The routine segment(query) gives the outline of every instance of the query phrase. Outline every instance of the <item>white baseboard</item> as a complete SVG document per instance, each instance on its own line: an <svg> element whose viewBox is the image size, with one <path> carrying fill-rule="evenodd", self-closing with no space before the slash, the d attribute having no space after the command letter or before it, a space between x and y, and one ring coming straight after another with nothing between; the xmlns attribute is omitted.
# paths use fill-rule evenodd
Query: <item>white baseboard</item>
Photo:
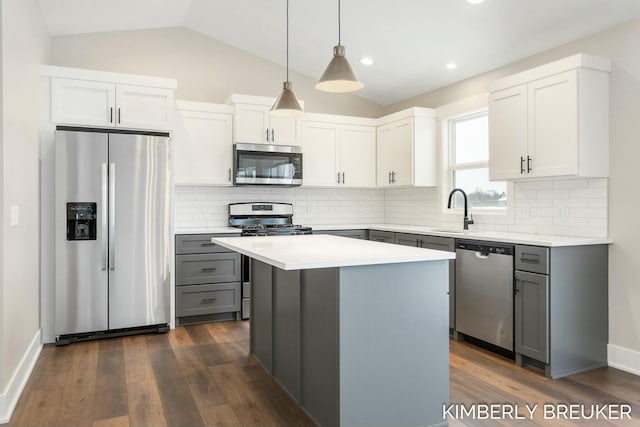
<svg viewBox="0 0 640 427"><path fill-rule="evenodd" d="M609 343L607 347L608 353L608 365L615 368L640 376L640 352L623 347L617 346Z"/></svg>
<svg viewBox="0 0 640 427"><path fill-rule="evenodd" d="M33 338L27 350L23 356L19 364L5 389L0 395L0 424L8 423L14 410L19 398L34 367L42 348L41 339L41 330L39 329Z"/></svg>

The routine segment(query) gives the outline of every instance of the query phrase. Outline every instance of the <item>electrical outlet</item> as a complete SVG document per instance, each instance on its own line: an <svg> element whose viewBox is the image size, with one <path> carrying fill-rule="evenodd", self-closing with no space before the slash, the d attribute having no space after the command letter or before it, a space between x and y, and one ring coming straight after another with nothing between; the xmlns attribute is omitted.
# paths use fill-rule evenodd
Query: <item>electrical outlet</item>
<svg viewBox="0 0 640 427"><path fill-rule="evenodd" d="M17 205L12 205L11 208L11 226L14 227L19 225L19 206Z"/></svg>

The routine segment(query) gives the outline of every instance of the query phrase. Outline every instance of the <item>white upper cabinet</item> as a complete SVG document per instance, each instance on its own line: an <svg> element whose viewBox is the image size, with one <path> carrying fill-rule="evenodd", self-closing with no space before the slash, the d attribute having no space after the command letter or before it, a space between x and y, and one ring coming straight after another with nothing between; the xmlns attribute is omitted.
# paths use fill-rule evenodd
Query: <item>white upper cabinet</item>
<svg viewBox="0 0 640 427"><path fill-rule="evenodd" d="M234 110L233 143L271 144L276 145L300 145L299 128L299 121L297 117L286 117L271 115L270 111L275 99L254 96L233 94L225 102L232 105Z"/></svg>
<svg viewBox="0 0 640 427"><path fill-rule="evenodd" d="M437 150L435 126L435 115L433 109L419 108L415 107L381 118L377 131L377 187L417 186L437 186Z"/></svg>
<svg viewBox="0 0 640 427"><path fill-rule="evenodd" d="M65 125L157 130L171 130L175 106L174 93L177 81L169 79L103 72L62 67L43 66L43 75L50 77L51 93L51 123Z"/></svg>
<svg viewBox="0 0 640 427"><path fill-rule="evenodd" d="M608 151L609 81L610 61L580 54L506 78L494 83L489 98L490 180L502 180L564 176L606 177L608 173Z"/></svg>
<svg viewBox="0 0 640 427"><path fill-rule="evenodd" d="M232 186L232 162L233 158L232 141L232 110L231 106L195 102L177 101L177 121L173 137L174 179L174 184Z"/></svg>
<svg viewBox="0 0 640 427"><path fill-rule="evenodd" d="M166 130L170 129L171 114L175 106L174 91L169 89L116 84L116 109L117 113L116 124L117 127L141 129L162 129Z"/></svg>
<svg viewBox="0 0 640 427"><path fill-rule="evenodd" d="M319 114L305 114L302 119L303 181L303 186L371 188L375 187L376 147L375 121L371 119Z"/></svg>

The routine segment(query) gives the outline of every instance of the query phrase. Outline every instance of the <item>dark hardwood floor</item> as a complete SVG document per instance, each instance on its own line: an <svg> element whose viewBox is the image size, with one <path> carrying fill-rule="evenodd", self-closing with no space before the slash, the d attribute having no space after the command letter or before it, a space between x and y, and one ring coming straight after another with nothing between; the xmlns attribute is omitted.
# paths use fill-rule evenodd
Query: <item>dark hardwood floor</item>
<svg viewBox="0 0 640 427"><path fill-rule="evenodd" d="M248 355L248 321L205 324L180 327L167 334L138 336L72 344L65 347L45 346L8 426L161 426L178 427L217 426L313 426L312 422ZM604 368L558 380L550 380L537 372L516 366L513 361L468 344L451 341L450 357L450 389L451 403L469 405L478 403L519 405L520 416L528 414L523 405L539 405L532 419L483 420L476 418L449 417L449 426L635 426L640 425L640 378L612 368ZM631 420L544 419L542 404L572 404L626 403L632 406Z"/></svg>

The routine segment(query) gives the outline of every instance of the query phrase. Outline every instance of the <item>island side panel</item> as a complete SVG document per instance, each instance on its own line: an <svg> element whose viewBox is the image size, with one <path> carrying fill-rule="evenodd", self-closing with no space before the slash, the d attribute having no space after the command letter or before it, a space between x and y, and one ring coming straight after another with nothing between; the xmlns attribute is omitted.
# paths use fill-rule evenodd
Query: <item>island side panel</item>
<svg viewBox="0 0 640 427"><path fill-rule="evenodd" d="M272 371L272 275L272 267L266 263L253 259L251 265L251 298L250 339L250 351L270 374Z"/></svg>
<svg viewBox="0 0 640 427"><path fill-rule="evenodd" d="M449 400L449 377L448 354L449 349L448 284L449 262L439 261L349 267L340 268L339 288L340 408L340 426L426 426L443 425L442 408Z"/></svg>
<svg viewBox="0 0 640 427"><path fill-rule="evenodd" d="M338 309L338 282L339 270L335 268L301 270L301 405L314 420L321 426L339 426L339 421L339 341L338 328L339 324Z"/></svg>
<svg viewBox="0 0 640 427"><path fill-rule="evenodd" d="M300 270L286 271L272 266L273 296L273 357L272 361L273 371L273 376L276 380L296 401L300 401Z"/></svg>

